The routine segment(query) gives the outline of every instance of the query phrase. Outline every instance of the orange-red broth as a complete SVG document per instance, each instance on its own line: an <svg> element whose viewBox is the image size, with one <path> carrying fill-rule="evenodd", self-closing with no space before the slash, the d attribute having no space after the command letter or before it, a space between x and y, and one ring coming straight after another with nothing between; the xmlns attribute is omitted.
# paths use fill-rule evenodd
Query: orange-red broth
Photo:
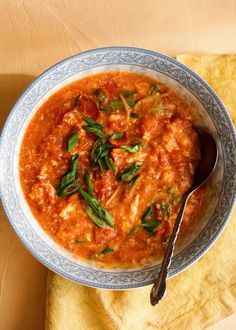
<svg viewBox="0 0 236 330"><path fill-rule="evenodd" d="M50 97L37 112L27 128L23 141L20 156L20 175L23 191L33 213L44 230L60 245L80 258L93 260L108 266L131 267L151 261L163 253L175 221L181 197L192 186L194 173L200 158L200 150L198 137L192 126L190 112L187 104L169 87L149 77L133 73L116 72L98 74L84 78L65 87ZM66 197L58 197L58 187L62 176L70 170L72 155L79 155L77 173L82 188L88 192L84 179L85 168L87 169L94 189L94 196L114 219L114 228L108 226L101 228L91 221L85 212L86 203L79 191ZM98 165L92 168L90 158L91 149L98 138L92 133L86 131L81 127L87 124L82 119L83 115L92 118L103 125L103 130L107 136L107 142L113 144L110 154L116 167L116 173L110 169L102 174ZM182 230L193 222L204 199L204 189L199 189L191 198L187 206L182 226ZM119 179L120 174L137 161L141 163L136 181L130 184ZM158 226L149 231L142 226L143 222L142 217L151 205L153 212L151 218L158 221ZM130 153L120 148L121 145L130 145L137 142L142 142L144 147L134 153ZM68 152L67 145L69 137L78 130L78 145ZM111 139L111 134L123 131L123 138ZM118 100L118 109L109 109L112 100ZM120 94L126 96L125 100L129 102L129 108L124 107ZM138 118L129 117L129 111L139 114ZM103 91L102 100L98 98L97 88Z"/></svg>

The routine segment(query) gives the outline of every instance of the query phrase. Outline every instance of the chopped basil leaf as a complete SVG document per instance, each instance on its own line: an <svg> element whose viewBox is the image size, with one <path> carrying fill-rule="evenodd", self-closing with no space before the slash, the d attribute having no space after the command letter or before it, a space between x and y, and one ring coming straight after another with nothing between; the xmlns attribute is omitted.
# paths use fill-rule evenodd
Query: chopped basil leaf
<svg viewBox="0 0 236 330"><path fill-rule="evenodd" d="M84 174L84 180L88 188L88 190L89 194L93 197L94 195L94 191L89 175L88 171L86 170Z"/></svg>
<svg viewBox="0 0 236 330"><path fill-rule="evenodd" d="M138 142L136 143L129 145L131 146L126 146L124 145L120 146L120 148L127 151L131 153L135 153L144 147L144 144L142 142Z"/></svg>
<svg viewBox="0 0 236 330"><path fill-rule="evenodd" d="M94 126L102 128L104 127L99 123L91 118L87 117L82 117L82 118L87 124L91 126Z"/></svg>
<svg viewBox="0 0 236 330"><path fill-rule="evenodd" d="M158 86L155 82L154 85L153 83L150 89L150 95L151 95L158 92L159 90Z"/></svg>
<svg viewBox="0 0 236 330"><path fill-rule="evenodd" d="M130 112L130 117L134 118L138 118L141 116L139 114L132 112Z"/></svg>
<svg viewBox="0 0 236 330"><path fill-rule="evenodd" d="M108 247L104 249L103 249L101 253L105 255L106 255L110 254L114 252L114 250Z"/></svg>
<svg viewBox="0 0 236 330"><path fill-rule="evenodd" d="M167 217L168 220L170 216L170 208L169 204L165 202L161 202L160 205L161 209L166 217Z"/></svg>
<svg viewBox="0 0 236 330"><path fill-rule="evenodd" d="M89 218L98 226L102 228L104 228L106 225L104 221L95 214L90 206L87 206L85 209L85 211Z"/></svg>
<svg viewBox="0 0 236 330"><path fill-rule="evenodd" d="M124 133L122 132L116 132L118 133L114 133L111 135L111 139L118 139L123 137L124 135Z"/></svg>
<svg viewBox="0 0 236 330"><path fill-rule="evenodd" d="M80 193L83 198L97 215L99 219L105 221L110 227L114 227L114 221L113 219L107 210L100 204L98 200L88 194L82 189L80 189Z"/></svg>
<svg viewBox="0 0 236 330"><path fill-rule="evenodd" d="M141 162L137 162L132 165L132 166L127 169L120 175L119 179L122 181L126 182L130 182L133 178L134 174L138 171L141 166Z"/></svg>
<svg viewBox="0 0 236 330"><path fill-rule="evenodd" d="M78 145L78 132L76 132L72 134L69 138L67 144L67 151L69 152L75 147Z"/></svg>
<svg viewBox="0 0 236 330"><path fill-rule="evenodd" d="M77 170L78 158L78 154L74 155L72 157L71 171L65 174L62 178L59 185L59 190L61 190L73 182L76 178Z"/></svg>

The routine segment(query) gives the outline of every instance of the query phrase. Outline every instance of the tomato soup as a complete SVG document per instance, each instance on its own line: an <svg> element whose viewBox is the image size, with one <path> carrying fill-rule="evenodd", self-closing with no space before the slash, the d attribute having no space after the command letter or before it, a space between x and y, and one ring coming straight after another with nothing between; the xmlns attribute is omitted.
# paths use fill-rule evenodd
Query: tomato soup
<svg viewBox="0 0 236 330"><path fill-rule="evenodd" d="M193 127L189 106L174 90L150 77L134 73L120 72L110 72L92 75L72 83L52 95L38 110L27 128L23 141L20 156L20 178L25 197L35 217L41 226L58 244L78 258L97 262L109 267L133 267L155 260L163 254L175 221L183 194L188 191L193 183L194 173L201 157L198 135ZM192 225L203 202L204 190L200 189L189 199L182 225L182 235L186 234L185 228Z"/></svg>

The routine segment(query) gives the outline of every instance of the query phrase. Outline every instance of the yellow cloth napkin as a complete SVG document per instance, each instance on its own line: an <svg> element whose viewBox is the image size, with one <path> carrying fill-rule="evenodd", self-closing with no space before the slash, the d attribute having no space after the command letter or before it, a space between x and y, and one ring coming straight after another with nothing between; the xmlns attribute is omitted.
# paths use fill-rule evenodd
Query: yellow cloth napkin
<svg viewBox="0 0 236 330"><path fill-rule="evenodd" d="M47 313L46 330L57 330L144 330L159 329L190 330L202 329L233 313L236 309L236 241L235 237L236 229L236 213L235 211L222 235L208 253L187 270L168 281L168 290L166 298L156 307L151 307L149 301L150 286L129 291L105 291L81 286L50 272L48 278ZM236 118L236 55L224 55L220 56L210 55L197 56L187 55L180 55L176 59L187 65L202 76L216 91L223 100L235 122Z"/></svg>

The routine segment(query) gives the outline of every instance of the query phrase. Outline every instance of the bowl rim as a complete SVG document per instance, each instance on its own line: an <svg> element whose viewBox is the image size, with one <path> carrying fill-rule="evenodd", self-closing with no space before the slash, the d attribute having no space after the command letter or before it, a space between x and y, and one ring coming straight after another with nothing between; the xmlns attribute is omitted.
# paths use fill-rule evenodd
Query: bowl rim
<svg viewBox="0 0 236 330"><path fill-rule="evenodd" d="M97 53L118 52L136 52L160 58L175 65L195 78L209 93L217 103L224 115L231 133L233 143L235 148L236 144L236 132L232 120L223 103L210 85L190 68L171 57L158 52L142 48L132 47L115 46L113 47L106 47L98 48L79 53L66 58L50 67L34 79L31 82L17 100L14 105L7 118L3 127L0 139L0 153L2 148L3 139L9 123L17 110L17 106L29 91L41 80L56 69L70 61L88 55L92 55ZM111 289L113 290L128 289L140 287L153 283L153 280L132 284L128 284L117 285L92 283L76 279L72 275L62 271L62 270L59 271L57 267L51 263L49 263L39 255L37 253L23 238L14 224L14 220L8 211L8 208L4 198L4 192L0 181L0 196L5 214L11 226L22 243L32 255L47 267L59 274L71 280L84 285L98 288ZM215 235L211 239L206 246L197 253L196 253L194 257L186 262L170 274L169 278L178 274L186 269L204 255L217 239L220 235L225 227L233 210L233 206L236 198L236 187L234 188L234 194L227 212L224 216L224 220ZM158 266L153 266L146 269L155 271ZM124 271L114 273L117 274L125 274L125 269ZM133 273L136 272L140 272L140 270L134 270ZM110 270L105 269L104 273ZM189 247L187 246L184 250Z"/></svg>

